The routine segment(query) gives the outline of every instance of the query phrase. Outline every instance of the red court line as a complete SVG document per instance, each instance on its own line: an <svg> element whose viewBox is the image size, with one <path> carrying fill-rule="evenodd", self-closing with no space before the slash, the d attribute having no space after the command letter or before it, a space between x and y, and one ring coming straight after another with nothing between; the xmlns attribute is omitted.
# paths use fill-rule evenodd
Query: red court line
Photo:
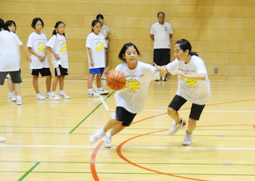
<svg viewBox="0 0 255 181"><path fill-rule="evenodd" d="M100 180L97 174L95 166L95 161L97 153L103 143L103 141L101 141L94 150L91 156L90 165L92 175L95 181L99 181Z"/></svg>
<svg viewBox="0 0 255 181"><path fill-rule="evenodd" d="M95 166L95 161L96 155L101 146L102 146L103 142L102 140L97 146L93 152L91 157L90 166L92 175L95 181L99 181L99 178L96 171ZM211 106L225 104L236 103L241 102L254 101L255 99L250 99L246 100L232 101L227 102L211 104L207 104L206 106ZM152 118L157 117L168 113L163 113L161 114L155 115L132 123L133 124L135 124L142 121ZM166 173L156 171L159 173L167 175L176 176L174 175L168 174ZM184 108L186 109L180 109L182 110L186 110L191 108ZM122 150L119 147L120 145L117 148L117 152L119 148L119 150ZM192 178L188 178L187 176L187 179L194 179ZM138 135L137 137L141 136L142 135ZM125 143L128 142L127 139ZM198 127L202 127L202 126L197 126ZM166 130L162 130L160 131L164 131ZM135 136L133 139L136 138ZM203 126L204 127L206 127L207 126ZM131 137L130 141L132 139ZM137 167L142 167L140 166L139 166ZM198 179L197 179L195 180L200 180ZM254 127L255 129L255 124ZM122 146L124 143L123 141L123 143ZM215 126L217 126L216 124ZM219 124L218 126L220 126ZM224 126L226 126L225 124ZM160 132L159 130L158 132ZM183 178L185 178L184 176Z"/></svg>
<svg viewBox="0 0 255 181"><path fill-rule="evenodd" d="M242 102L255 101L255 99L248 99L246 100L232 101L220 103L208 104L205 105L207 106L211 106L225 104L237 103ZM145 118L141 120L139 120L135 122L132 123L132 125L148 119L160 116L168 113L166 112L164 113L163 113L149 117ZM180 109L179 111L188 110L191 108L182 108L184 109Z"/></svg>
<svg viewBox="0 0 255 181"><path fill-rule="evenodd" d="M166 131L167 130L161 130L159 131L151 132L139 135L126 140L123 142L118 146L116 151L120 158L121 158L128 163L132 165L146 170L149 171L156 173L165 175L179 178L191 180L204 181L205 181L205 180L193 178L187 177L176 175L171 174L162 172L155 170L145 167L144 167L133 162L129 160L121 153L121 149L123 145L129 141L130 141L136 138L150 134Z"/></svg>

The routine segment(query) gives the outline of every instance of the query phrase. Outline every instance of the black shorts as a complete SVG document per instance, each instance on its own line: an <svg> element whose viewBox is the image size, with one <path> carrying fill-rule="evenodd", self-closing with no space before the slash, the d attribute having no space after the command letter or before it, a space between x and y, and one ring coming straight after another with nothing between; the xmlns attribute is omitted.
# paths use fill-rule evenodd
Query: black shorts
<svg viewBox="0 0 255 181"><path fill-rule="evenodd" d="M170 49L154 49L153 59L154 63L155 63L160 66L165 65L167 65L170 61L170 56L171 54Z"/></svg>
<svg viewBox="0 0 255 181"><path fill-rule="evenodd" d="M39 76L39 72L40 73L42 77L47 76L51 76L51 73L50 68L44 68L40 69L32 69L31 75L38 76Z"/></svg>
<svg viewBox="0 0 255 181"><path fill-rule="evenodd" d="M206 105L202 105L194 104L193 102L191 109L190 115L189 116L190 118L195 120L199 120L200 117L203 110L205 106ZM168 107L169 107L177 111L178 111L187 100L180 96L176 95L171 102Z"/></svg>
<svg viewBox="0 0 255 181"><path fill-rule="evenodd" d="M16 84L22 83L21 74L21 70L17 71L5 72L0 72L0 85L3 85L6 77L8 73L9 73L9 74L11 78L13 83Z"/></svg>
<svg viewBox="0 0 255 181"><path fill-rule="evenodd" d="M64 76L68 75L68 69L64 68L60 65L59 66L55 68L55 76Z"/></svg>
<svg viewBox="0 0 255 181"><path fill-rule="evenodd" d="M137 115L135 114L134 114L126 110L125 108L121 107L116 107L116 120L121 121L123 126L129 126L132 122L134 118Z"/></svg>

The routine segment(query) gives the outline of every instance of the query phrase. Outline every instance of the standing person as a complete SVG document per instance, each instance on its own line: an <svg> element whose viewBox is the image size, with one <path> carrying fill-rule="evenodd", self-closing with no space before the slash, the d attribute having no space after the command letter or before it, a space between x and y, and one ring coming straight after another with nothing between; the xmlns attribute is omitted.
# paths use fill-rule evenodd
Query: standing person
<svg viewBox="0 0 255 181"><path fill-rule="evenodd" d="M69 99L70 97L65 93L64 88L64 80L66 75L68 75L68 59L66 42L65 33L65 26L64 22L60 21L57 21L54 27L53 35L47 44L47 50L51 52L52 58L52 62L53 66L55 69L55 76L52 87L52 91L50 95L50 99L55 100L60 100L60 97L65 99ZM59 81L60 86L59 97L56 93L56 88Z"/></svg>
<svg viewBox="0 0 255 181"><path fill-rule="evenodd" d="M87 36L86 43L88 58L89 67L88 88L88 95L91 96L98 97L100 93L100 95L105 95L109 94L109 91L107 91L102 88L101 81L101 77L104 71L106 64L106 51L107 45L104 37L101 33L100 35L101 25L100 21L96 20L93 20L91 25L92 27L92 32ZM93 92L92 85L95 76L96 74L97 91L98 93Z"/></svg>
<svg viewBox="0 0 255 181"><path fill-rule="evenodd" d="M104 37L107 45L106 50L106 66L108 66L109 50L109 44L110 34L110 30L108 26L104 24L104 16L101 14L99 14L95 17L97 18L95 19L100 21L102 26L100 31L101 35L102 33Z"/></svg>
<svg viewBox="0 0 255 181"><path fill-rule="evenodd" d="M29 53L23 44L20 40L17 35L4 29L5 25L3 20L1 18L0 21L0 71L0 85L3 85L5 77L9 74L11 78L14 85L14 89L16 93L16 101L17 105L19 105L23 104L23 101L21 95L21 88L20 83L22 82L21 75L20 64L20 60L19 47L22 47L26 54L29 60L30 60Z"/></svg>
<svg viewBox="0 0 255 181"><path fill-rule="evenodd" d="M174 49L174 53L176 57L174 61L170 63L165 66L156 66L160 71L164 73L168 72L174 75L178 75L178 87L177 92L175 96L169 105L168 110L168 115L174 119L173 126L169 129L168 133L173 134L186 124L184 120L179 117L178 111L187 100L192 102L191 112L190 113L188 123L188 129L186 132L183 144L186 146L191 145L193 131L195 130L197 121L198 121L203 110L210 97L210 84L207 73L206 67L203 60L199 57L197 53L191 51L192 49L190 42L184 39L181 39L176 42Z"/></svg>
<svg viewBox="0 0 255 181"><path fill-rule="evenodd" d="M155 23L151 26L150 35L151 39L154 41L153 46L154 47L153 58L154 63L161 66L163 65L167 65L170 61L171 55L170 39L172 38L173 34L173 32L171 24L167 22L165 22L165 13L163 12L158 12L157 16L158 20L159 21ZM162 81L167 81L167 75L166 75L162 77ZM157 78L156 81L160 81L161 77L159 78Z"/></svg>
<svg viewBox="0 0 255 181"><path fill-rule="evenodd" d="M33 77L33 83L34 89L36 93L36 99L43 100L45 100L45 97L40 93L39 88L38 81L39 73L40 73L42 77L46 76L46 87L47 91L46 96L48 99L50 95L51 80L52 78L47 56L47 51L46 47L47 43L47 38L45 34L41 32L44 27L44 23L42 19L40 18L34 18L31 25L35 31L30 34L28 38L27 46L31 54L30 70L31 69L32 70L31 74Z"/></svg>
<svg viewBox="0 0 255 181"><path fill-rule="evenodd" d="M138 112L141 112L144 106L150 82L158 75L157 69L151 65L141 62L137 60L137 56L140 54L136 46L132 43L127 43L123 45L118 57L124 62L118 65L115 69L122 72L126 77L127 82L124 88L120 90L115 94L116 106L116 112L113 117L113 119L109 120L103 128L99 130L95 133L90 136L90 142L94 143L102 137L104 136L104 147L111 147L111 137L130 125ZM108 132L108 130L112 130Z"/></svg>
<svg viewBox="0 0 255 181"><path fill-rule="evenodd" d="M8 89L9 87L8 99L9 97L11 101L16 101L16 95L14 89L14 85L11 78L9 74L7 74L6 78L8 78ZM6 30L9 30L11 32L16 33L16 24L13 20L9 20L5 22L6 26ZM18 46L19 55L20 57L20 53L19 48Z"/></svg>

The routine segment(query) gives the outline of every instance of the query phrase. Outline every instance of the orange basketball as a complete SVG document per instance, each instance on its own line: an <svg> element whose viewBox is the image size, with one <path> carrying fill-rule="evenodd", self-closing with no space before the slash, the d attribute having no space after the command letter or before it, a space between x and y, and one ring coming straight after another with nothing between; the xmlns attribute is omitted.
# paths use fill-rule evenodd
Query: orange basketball
<svg viewBox="0 0 255 181"><path fill-rule="evenodd" d="M114 90L118 90L122 89L125 85L126 83L126 79L125 75L121 72L117 70L114 70L110 71L106 78L107 82L107 84L109 87L110 88Z"/></svg>

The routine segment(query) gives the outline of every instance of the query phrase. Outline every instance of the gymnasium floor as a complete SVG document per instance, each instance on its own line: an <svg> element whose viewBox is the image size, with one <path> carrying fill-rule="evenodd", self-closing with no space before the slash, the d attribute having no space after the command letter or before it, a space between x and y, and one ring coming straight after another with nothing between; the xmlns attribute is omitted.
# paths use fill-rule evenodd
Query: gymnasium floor
<svg viewBox="0 0 255 181"><path fill-rule="evenodd" d="M111 111L106 111L98 98L91 98L86 95L87 85L85 78L69 79L65 81L66 92L71 96L70 100L53 101L49 100L43 101L35 100L34 92L30 78L23 79L22 92L24 104L20 107L7 99L8 92L7 83L0 88L0 136L6 137L6 142L0 142L0 181L18 181L65 180L70 181L93 180L127 181L140 179L149 180L203 180L226 181L255 180L255 95L255 80L245 81L230 81L214 79L211 83L212 96L202 115L194 134L192 145L187 147L182 146L185 129L180 130L175 136L168 135L167 130L172 126L172 121L166 114L166 108L175 94L177 86L177 80L172 76L168 82L152 82L149 90L145 107L143 112L138 114L132 125L112 139L113 147L109 149L103 148L101 141L93 145L89 143L89 136L106 123L115 107L114 92L104 98ZM190 104L186 103L180 112L181 117L188 119ZM45 93L44 81L41 77L40 82L41 92Z"/></svg>

